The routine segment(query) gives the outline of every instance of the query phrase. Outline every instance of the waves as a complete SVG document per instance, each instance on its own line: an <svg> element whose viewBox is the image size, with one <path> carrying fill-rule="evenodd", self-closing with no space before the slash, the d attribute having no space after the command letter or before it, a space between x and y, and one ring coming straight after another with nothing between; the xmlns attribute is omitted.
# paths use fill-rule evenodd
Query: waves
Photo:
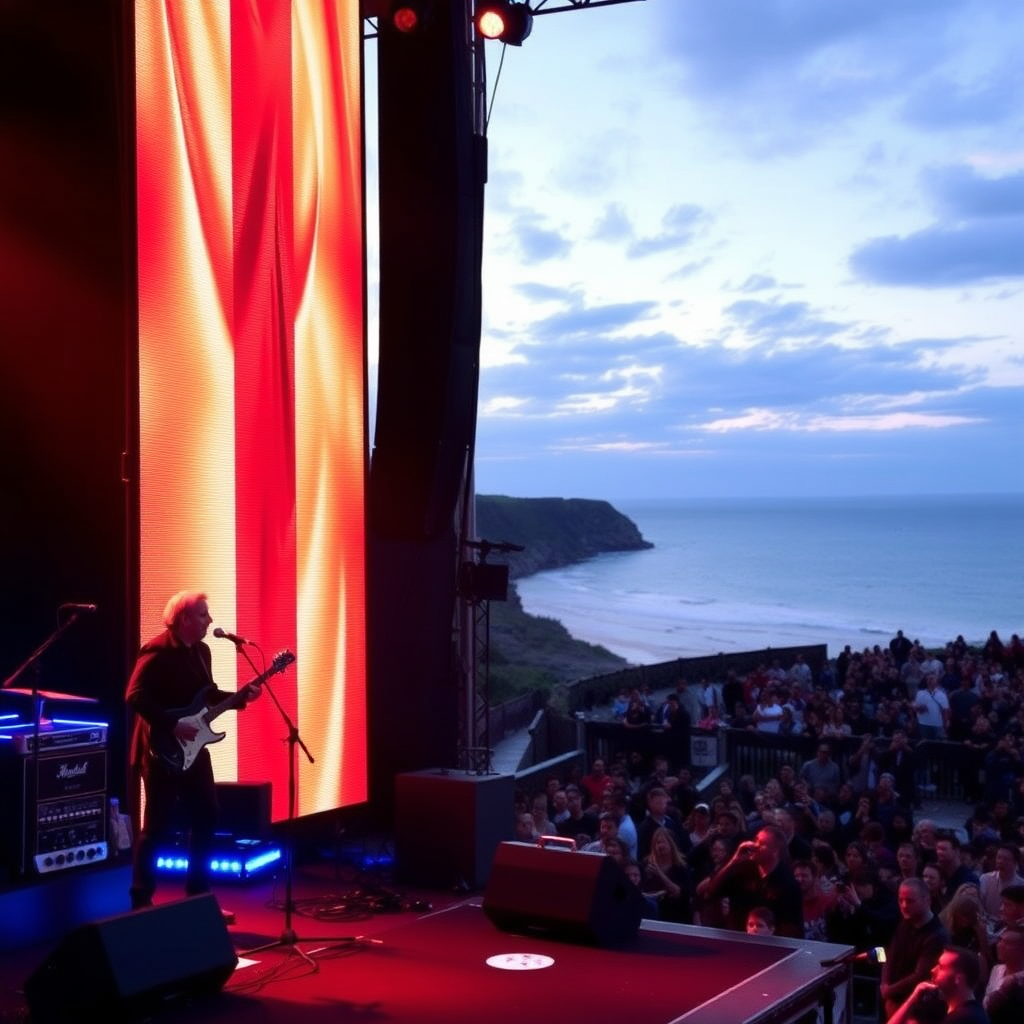
<svg viewBox="0 0 1024 1024"><path fill-rule="evenodd" d="M1024 498L984 500L917 498L804 502L795 510L783 503L628 502L615 503L656 546L649 551L601 556L581 564L519 580L518 589L527 612L559 619L578 638L600 644L636 663L760 647L826 643L833 657L845 644L857 647L886 643L898 628L930 647L942 646L961 632L971 643L983 640L994 627L1003 635L1024 630Z"/></svg>

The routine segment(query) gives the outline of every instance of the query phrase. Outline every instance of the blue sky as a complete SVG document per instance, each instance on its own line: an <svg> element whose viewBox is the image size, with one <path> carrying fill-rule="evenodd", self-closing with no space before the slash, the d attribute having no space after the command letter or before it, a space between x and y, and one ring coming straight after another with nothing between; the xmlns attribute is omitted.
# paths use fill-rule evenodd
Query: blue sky
<svg viewBox="0 0 1024 1024"><path fill-rule="evenodd" d="M487 192L482 363L476 490L526 496L645 497L1021 491L1024 415L1024 5L1015 0L647 0L535 18L533 33L521 48L502 48L488 43L490 181Z"/></svg>

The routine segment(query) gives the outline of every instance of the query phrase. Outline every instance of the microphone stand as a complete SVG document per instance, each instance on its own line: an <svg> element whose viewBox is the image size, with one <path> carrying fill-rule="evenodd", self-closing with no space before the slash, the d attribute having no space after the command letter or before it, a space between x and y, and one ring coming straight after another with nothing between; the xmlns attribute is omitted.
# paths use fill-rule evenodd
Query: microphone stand
<svg viewBox="0 0 1024 1024"><path fill-rule="evenodd" d="M289 948L312 964L316 963L312 957L297 946L300 941L320 942L334 944L352 941L354 937L316 936L300 939L292 925L293 899L293 836L296 806L296 747L300 747L310 764L315 764L314 759L296 727L267 681L263 685L272 700L287 728L289 778L288 783L288 813L285 838L285 916L284 927L279 939L242 951L241 955L245 956L277 948ZM235 640L236 650L243 655L256 676L261 674L240 642Z"/></svg>
<svg viewBox="0 0 1024 1024"><path fill-rule="evenodd" d="M58 627L28 657L13 673L0 683L0 690L10 688L27 669L33 669L31 690L32 712L32 734L30 755L31 765L33 819L38 813L38 799L40 766L39 757L39 742L44 698L40 694L39 680L40 674L40 659L45 653L78 619L80 615L79 610L73 610L70 616L61 624L58 608ZM27 871L29 859L24 848L27 840L24 831L27 824L27 807L22 822L22 869ZM34 821L32 841L34 847L36 839L35 833L38 823Z"/></svg>

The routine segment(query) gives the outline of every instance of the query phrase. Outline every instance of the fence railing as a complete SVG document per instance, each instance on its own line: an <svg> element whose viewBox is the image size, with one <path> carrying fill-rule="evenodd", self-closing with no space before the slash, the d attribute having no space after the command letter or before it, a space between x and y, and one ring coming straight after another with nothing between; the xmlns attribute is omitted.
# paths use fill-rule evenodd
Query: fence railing
<svg viewBox="0 0 1024 1024"><path fill-rule="evenodd" d="M673 688L681 677L694 681L704 677L719 682L731 671L742 677L755 670L758 665L778 659L785 666L792 664L797 654L802 654L813 671L827 661L827 645L813 644L782 648L766 648L749 652L721 653L700 657L682 658L654 664L633 667L560 685L556 688L555 701L569 714L590 711L599 705L607 703L624 688L628 689L649 687L653 690Z"/></svg>
<svg viewBox="0 0 1024 1024"><path fill-rule="evenodd" d="M489 710L488 726L492 744L506 737L529 726L535 714L543 705L544 699L541 691L531 691L498 705L491 706Z"/></svg>
<svg viewBox="0 0 1024 1024"><path fill-rule="evenodd" d="M599 756L606 760L636 752L645 757L663 753L673 765L693 764L695 778L726 765L733 782L743 775L751 775L759 786L776 775L785 763L797 768L814 757L819 740L805 736L789 737L742 729L722 729L712 732L697 730L690 731L689 750L683 751L666 746L668 734L657 731L630 730L618 722L582 722L585 737L582 746L589 762ZM935 799L965 800L967 788L964 783L969 775L977 782L979 766L962 744L942 741L922 741L913 746L918 795ZM841 778L845 781L859 775L863 767L855 758L862 745L862 737L829 738L832 759L839 765ZM879 738L873 742L871 751L862 753L861 758L874 759L889 748L889 739ZM877 777L881 770L876 763L872 776L865 770L860 777Z"/></svg>

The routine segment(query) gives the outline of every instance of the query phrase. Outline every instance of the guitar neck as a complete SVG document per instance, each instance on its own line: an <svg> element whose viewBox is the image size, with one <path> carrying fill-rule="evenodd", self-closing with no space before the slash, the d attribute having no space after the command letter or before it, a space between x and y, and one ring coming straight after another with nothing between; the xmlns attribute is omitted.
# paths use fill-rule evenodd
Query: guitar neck
<svg viewBox="0 0 1024 1024"><path fill-rule="evenodd" d="M249 686L254 684L249 683L240 690L224 700L215 705L210 706L204 716L203 716L207 722L211 722L220 715L230 710L237 708L245 702ZM253 682L262 682L264 677L263 677Z"/></svg>
<svg viewBox="0 0 1024 1024"><path fill-rule="evenodd" d="M238 691L218 704L210 706L203 716L208 723L223 713L238 707L245 702L248 697L250 688L261 685L272 676L282 671L295 661L294 655L289 651L282 651L275 657L272 665L265 671L249 682Z"/></svg>

